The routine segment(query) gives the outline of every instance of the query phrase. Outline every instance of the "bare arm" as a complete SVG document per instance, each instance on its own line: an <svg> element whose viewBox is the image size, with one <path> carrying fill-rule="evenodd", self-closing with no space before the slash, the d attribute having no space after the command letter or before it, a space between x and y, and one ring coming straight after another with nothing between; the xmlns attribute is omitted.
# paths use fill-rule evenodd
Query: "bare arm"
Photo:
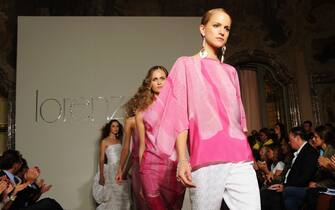
<svg viewBox="0 0 335 210"><path fill-rule="evenodd" d="M125 164L128 156L130 152L130 145L131 135L135 126L134 124L135 122L133 118L127 118L125 121L125 136L123 142L123 146L120 158L120 163L119 167L123 172Z"/></svg>
<svg viewBox="0 0 335 210"><path fill-rule="evenodd" d="M115 177L116 182L120 184L122 181L122 179L126 162L129 154L130 152L130 145L131 135L133 131L135 122L134 118L127 118L125 121L125 134L123 142L123 145L120 157L120 162L117 173Z"/></svg>
<svg viewBox="0 0 335 210"><path fill-rule="evenodd" d="M187 142L188 130L186 130L182 132L177 136L176 147L178 158L177 175L177 179L181 181L186 187L196 187L194 183L192 181L191 172L191 168L189 162L187 158L187 152L186 154L187 148Z"/></svg>
<svg viewBox="0 0 335 210"><path fill-rule="evenodd" d="M105 154L106 144L104 140L102 140L100 144L99 157L99 164L100 176L99 183L100 185L104 185L105 184L104 169Z"/></svg>
<svg viewBox="0 0 335 210"><path fill-rule="evenodd" d="M139 139L139 159L141 163L142 158L145 148L145 128L143 120L143 116L141 112L137 112L135 117L136 123L136 127L138 131Z"/></svg>

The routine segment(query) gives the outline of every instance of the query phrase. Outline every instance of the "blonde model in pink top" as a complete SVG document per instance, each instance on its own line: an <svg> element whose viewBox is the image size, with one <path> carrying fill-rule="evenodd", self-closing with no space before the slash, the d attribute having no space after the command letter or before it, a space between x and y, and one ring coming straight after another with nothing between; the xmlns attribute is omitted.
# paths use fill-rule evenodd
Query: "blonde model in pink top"
<svg viewBox="0 0 335 210"><path fill-rule="evenodd" d="M190 193L192 209L220 209L222 198L231 210L239 210L244 209L253 210L260 209L259 191L255 172L252 166L253 157L245 133L247 132L245 114L241 99L238 75L235 68L223 62L223 57L231 26L231 18L223 8L208 10L203 16L200 27L200 32L203 39L203 47L199 53L191 57L182 57L177 60L171 71L164 87L161 91L155 102L145 114L147 127L153 131L152 141L161 155L166 156L173 160L177 158L178 162L177 179L186 186L190 188ZM189 153L189 159L187 153L187 148Z"/></svg>

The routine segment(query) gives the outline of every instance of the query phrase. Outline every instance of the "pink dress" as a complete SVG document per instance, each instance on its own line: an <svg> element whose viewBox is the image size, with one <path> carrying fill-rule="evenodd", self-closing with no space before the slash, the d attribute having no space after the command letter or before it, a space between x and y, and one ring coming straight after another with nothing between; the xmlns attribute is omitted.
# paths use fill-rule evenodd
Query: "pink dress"
<svg viewBox="0 0 335 210"><path fill-rule="evenodd" d="M251 150L244 132L247 131L246 124L245 114L240 94L240 86L237 72L234 67L227 64L221 63L218 60L207 58L202 59L198 57L181 57L175 63L164 86L155 102L150 108L150 114L146 114L146 119L147 129L155 131L150 138L152 144L155 145L156 153L163 154L173 160L176 158L174 148L177 135L184 130L189 130L189 142L190 162L193 170L212 164L232 162L252 161L253 159Z"/></svg>
<svg viewBox="0 0 335 210"><path fill-rule="evenodd" d="M148 208L144 199L142 195L141 194L141 190L142 186L141 186L139 161L139 140L138 136L137 129L134 129L132 137L132 141L133 145L132 146L132 150L131 154L132 154L131 158L132 162L131 177L131 182L133 198L135 203L135 206L137 210L144 210L148 209Z"/></svg>
<svg viewBox="0 0 335 210"><path fill-rule="evenodd" d="M156 210L179 210L182 208L184 196L185 189L183 185L176 180L176 174L177 162L169 158L169 156L162 154L154 143L154 137L157 130L147 127L146 119L152 114L150 107L143 113L144 124L146 129L145 136L145 143L146 147L142 159L140 169L140 173L142 184L143 191L147 205L148 205L149 209Z"/></svg>

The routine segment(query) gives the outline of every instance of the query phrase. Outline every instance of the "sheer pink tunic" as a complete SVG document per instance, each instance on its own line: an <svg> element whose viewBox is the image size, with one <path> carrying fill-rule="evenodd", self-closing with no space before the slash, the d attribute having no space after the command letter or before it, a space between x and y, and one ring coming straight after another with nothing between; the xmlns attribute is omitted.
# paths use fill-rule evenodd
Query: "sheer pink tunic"
<svg viewBox="0 0 335 210"><path fill-rule="evenodd" d="M150 130L152 135L149 139L157 152L162 155L174 160L176 157L174 148L177 135L184 130L189 130L189 140L190 162L193 170L203 166L219 163L232 162L252 161L253 159L251 150L244 132L247 131L245 114L243 105L241 100L239 80L237 72L234 67L227 64L221 63L216 59L193 57L180 57L173 66L165 85L157 99L145 113L146 128Z"/></svg>

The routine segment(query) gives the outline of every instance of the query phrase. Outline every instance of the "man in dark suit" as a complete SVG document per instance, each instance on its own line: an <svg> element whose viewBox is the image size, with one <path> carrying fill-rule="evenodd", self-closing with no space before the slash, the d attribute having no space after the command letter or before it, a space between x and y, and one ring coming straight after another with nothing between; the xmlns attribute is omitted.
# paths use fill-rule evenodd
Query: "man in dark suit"
<svg viewBox="0 0 335 210"><path fill-rule="evenodd" d="M283 178L284 179L283 184L276 184L272 185L268 188L268 192L264 191L261 195L262 199L262 209L274 209L268 206L279 206L281 199L281 192L283 192L283 199L286 210L298 210L303 203L304 198L306 194L306 188L308 187L308 183L313 179L317 170L317 162L319 154L311 145L307 142L308 136L302 127L295 127L290 130L289 135L289 142L291 146L297 152L294 152L294 156L290 165L286 169L283 174L285 174ZM277 201L277 204L271 203L268 201L273 201Z"/></svg>
<svg viewBox="0 0 335 210"><path fill-rule="evenodd" d="M49 198L45 198L39 199L42 194L46 192L50 189L51 185L46 185L42 179L37 184L37 179L40 175L40 171L38 167L29 168L26 160L22 158L23 163L20 170L18 171L17 175L22 181L30 183L26 188L21 191L17 193L17 196L15 200L11 205L10 210L46 210L44 209L53 210L64 210L61 206L56 200Z"/></svg>
<svg viewBox="0 0 335 210"><path fill-rule="evenodd" d="M18 171L20 170L22 163L22 158L20 152L16 150L8 150L3 153L3 154L0 161L0 176L5 178L8 182L7 190L1 195L2 209L7 209L11 208L12 205L16 198L18 193L27 187L29 185L26 183L20 184L20 180L15 176Z"/></svg>
<svg viewBox="0 0 335 210"><path fill-rule="evenodd" d="M291 167L286 174L284 184L285 185L283 193L283 197L285 206L287 210L298 210L301 206L306 195L306 189L309 183L314 177L316 173L318 165L318 159L319 155L317 151L307 142L309 135L305 133L303 129L297 127L290 130L289 140L291 147L295 150L294 157L292 161Z"/></svg>
<svg viewBox="0 0 335 210"><path fill-rule="evenodd" d="M0 172L0 176L6 176L13 186L12 191L9 195L9 199L5 204L4 209L15 210L63 210L59 203L53 199L49 198L45 198L38 200L41 194L48 190L46 185L42 182L40 186L34 182L38 177L40 173L37 167L29 168L26 162L22 157L19 151L15 150L6 150L1 158L0 165L1 170ZM23 174L19 179L18 175L21 170Z"/></svg>
<svg viewBox="0 0 335 210"><path fill-rule="evenodd" d="M13 186L17 186L16 185L19 181L15 176L18 171L20 170L22 163L22 157L19 151L15 150L8 150L4 152L1 158L0 165L0 170L1 168L0 175L1 176L6 175L8 179L9 179Z"/></svg>

